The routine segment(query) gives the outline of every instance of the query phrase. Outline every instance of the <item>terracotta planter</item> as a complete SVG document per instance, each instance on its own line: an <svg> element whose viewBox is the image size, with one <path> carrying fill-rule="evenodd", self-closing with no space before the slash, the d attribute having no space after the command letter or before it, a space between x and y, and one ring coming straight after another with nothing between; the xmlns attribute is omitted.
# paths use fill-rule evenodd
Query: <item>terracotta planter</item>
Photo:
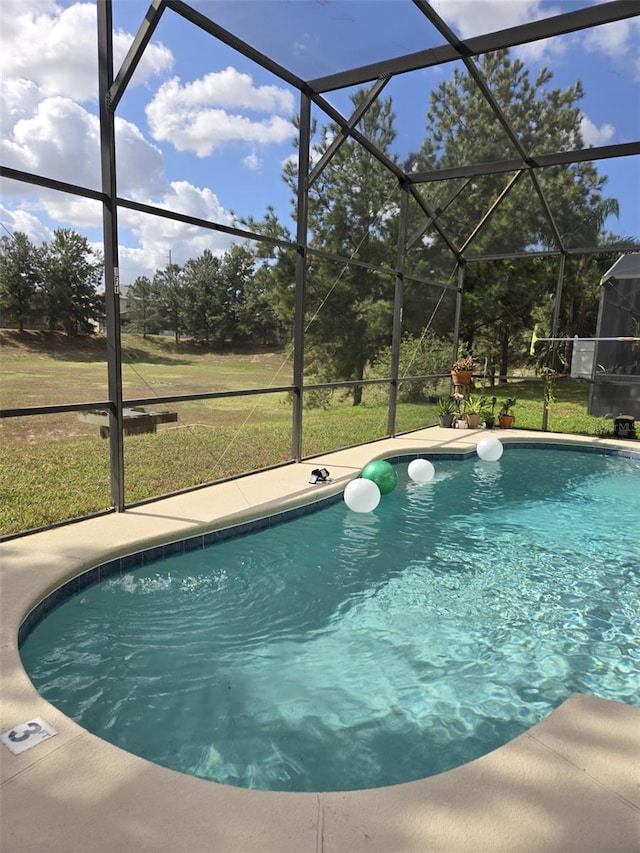
<svg viewBox="0 0 640 853"><path fill-rule="evenodd" d="M472 378L472 371L451 371L451 375L452 381L454 385L460 385L467 386L471 384Z"/></svg>
<svg viewBox="0 0 640 853"><path fill-rule="evenodd" d="M500 427L503 429L507 429L511 428L515 419L514 415L505 415L501 414L498 416Z"/></svg>
<svg viewBox="0 0 640 853"><path fill-rule="evenodd" d="M467 424L469 428L478 428L480 423L480 414L467 414L466 416Z"/></svg>

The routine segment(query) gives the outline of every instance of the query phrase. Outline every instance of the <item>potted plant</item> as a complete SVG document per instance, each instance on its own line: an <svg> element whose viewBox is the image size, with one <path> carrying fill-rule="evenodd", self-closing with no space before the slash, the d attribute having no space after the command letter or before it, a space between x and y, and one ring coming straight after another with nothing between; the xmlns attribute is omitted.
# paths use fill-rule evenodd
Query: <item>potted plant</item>
<svg viewBox="0 0 640 853"><path fill-rule="evenodd" d="M495 423L495 407L498 399L494 396L490 398L481 397L481 405L482 407L481 418L484 422L485 428L490 429L494 427ZM491 404L489 409L489 403Z"/></svg>
<svg viewBox="0 0 640 853"><path fill-rule="evenodd" d="M481 398L471 395L465 400L464 407L464 412L468 427L471 428L478 428L480 423L480 418L482 410Z"/></svg>
<svg viewBox="0 0 640 853"><path fill-rule="evenodd" d="M515 419L513 409L516 403L516 399L509 397L502 401L498 417L501 428L506 429L511 428Z"/></svg>
<svg viewBox="0 0 640 853"><path fill-rule="evenodd" d="M451 373L452 381L454 385L465 386L470 386L471 384L472 373L475 365L473 357L469 354L456 360L452 366Z"/></svg>
<svg viewBox="0 0 640 853"><path fill-rule="evenodd" d="M449 428L452 426L454 417L455 405L453 398L449 397L443 397L438 400L437 408L440 426Z"/></svg>

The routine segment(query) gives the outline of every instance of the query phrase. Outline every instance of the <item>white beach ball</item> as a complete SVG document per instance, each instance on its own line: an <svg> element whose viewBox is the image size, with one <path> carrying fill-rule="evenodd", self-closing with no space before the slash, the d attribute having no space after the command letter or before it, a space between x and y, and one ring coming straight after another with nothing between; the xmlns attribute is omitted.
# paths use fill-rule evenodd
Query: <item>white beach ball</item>
<svg viewBox="0 0 640 853"><path fill-rule="evenodd" d="M381 492L377 484L371 480L360 478L351 481L347 485L344 492L344 500L350 510L362 513L369 512L375 509L379 504L381 497Z"/></svg>
<svg viewBox="0 0 640 853"><path fill-rule="evenodd" d="M501 457L503 453L503 446L499 439L492 437L486 437L479 441L476 448L477 454L482 460L492 462L498 461Z"/></svg>
<svg viewBox="0 0 640 853"><path fill-rule="evenodd" d="M416 482L421 483L431 482L435 474L435 469L433 464L428 460L421 458L410 461L408 468L408 474L410 478Z"/></svg>

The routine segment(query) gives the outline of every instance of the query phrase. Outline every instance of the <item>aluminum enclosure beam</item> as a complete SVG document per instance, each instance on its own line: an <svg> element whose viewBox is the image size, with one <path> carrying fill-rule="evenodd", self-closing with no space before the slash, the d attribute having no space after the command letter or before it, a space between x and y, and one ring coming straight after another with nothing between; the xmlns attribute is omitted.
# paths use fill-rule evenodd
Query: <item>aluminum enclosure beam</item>
<svg viewBox="0 0 640 853"><path fill-rule="evenodd" d="M594 255L608 254L612 252L624 253L640 251L640 244L624 242L597 246L583 246L575 248L567 248L563 253L558 249L533 249L529 251L494 253L488 253L480 255L466 255L465 260L470 263L472 262L502 260L542 257L553 257L563 254L567 256Z"/></svg>
<svg viewBox="0 0 640 853"><path fill-rule="evenodd" d="M289 241L229 226L181 213L124 198L117 197L118 206L155 216L181 222L199 227L224 233L246 239L264 242L271 245L287 249L295 249L295 244Z"/></svg>
<svg viewBox="0 0 640 853"><path fill-rule="evenodd" d="M518 182L524 173L519 172L514 175L495 200L488 210L460 248L460 251L463 255L466 249L489 220L517 182Z"/></svg>
<svg viewBox="0 0 640 853"><path fill-rule="evenodd" d="M612 0L614 2L604 3L469 39L465 41L467 57L477 56L483 53L494 51L573 32L620 20L636 17L639 11L637 0ZM384 60L307 81L311 91L321 93L370 82L384 74L397 75L459 60L462 56L452 45L443 45L434 48Z"/></svg>
<svg viewBox="0 0 640 853"><path fill-rule="evenodd" d="M446 169L410 173L406 176L412 183L419 184L468 177L524 170L541 169L554 166L631 156L640 154L640 142L625 143L530 156L527 160L517 158L472 164Z"/></svg>
<svg viewBox="0 0 640 853"><path fill-rule="evenodd" d="M471 182L471 178L466 178L450 195L441 206L436 209L433 214L422 228L417 231L412 237L408 239L406 248L409 249L417 242L447 209L466 187Z"/></svg>
<svg viewBox="0 0 640 853"><path fill-rule="evenodd" d="M446 39L453 46L460 52L462 61L475 84L499 122L509 140L524 162L529 163L530 157L514 128L499 104L480 70L469 56L464 42L459 41L456 35L446 23L425 0L412 0L415 4ZM531 178L537 195L558 246L563 249L563 240L544 193L535 173L531 170Z"/></svg>
<svg viewBox="0 0 640 853"><path fill-rule="evenodd" d="M292 457L301 460L304 377L305 305L308 261L314 254L365 267L375 273L395 277L390 404L388 412L388 433L395 434L397 391L404 287L411 280L457 292L453 338L458 345L466 263L470 261L560 256L552 334L556 335L566 258L573 255L637 251L640 245L626 242L608 246L565 248L536 175L537 169L640 155L640 141L537 155L527 152L473 61L483 54L640 16L640 0L616 0L461 41L425 0L412 1L447 41L443 45L309 80L303 79L180 0L152 0L119 72L114 79L112 0L97 0L101 189L92 189L0 165L0 177L92 200L102 205L105 271L108 401L5 410L0 416L11 417L78 411L97 406L109 409L111 498L115 509L122 510L125 504L122 366L118 264L118 207L296 251L293 384L284 387L147 398L133 401L141 404L292 391L294 399L292 414ZM118 197L115 149L115 109L120 102L162 18L167 9L256 64L299 92L301 121L299 159L297 231L295 242L279 239ZM357 129L357 124L393 76L454 62L463 63L520 156L498 161L406 174L403 168ZM308 189L347 138L356 141L399 182L401 197L398 251L395 270L344 258L308 246ZM528 171L555 236L557 248L473 256L466 254L474 235L481 229L517 180ZM437 219L475 176L514 173L512 179L460 249L455 245ZM456 259L457 285L436 285L404 272L406 250L432 227ZM310 172L310 132L312 103L340 128L339 137ZM323 97L325 93L374 82L365 102L347 119ZM418 192L419 184L462 179L464 183L434 211ZM407 244L406 229L410 195L426 217L427 223ZM389 383L389 379L349 381L308 386L322 388Z"/></svg>
<svg viewBox="0 0 640 853"><path fill-rule="evenodd" d="M367 94L367 96L349 119L347 125L328 148L314 167L307 180L307 189L310 188L339 149L346 141L349 136L348 131L353 130L361 119L376 100L378 96L387 84L390 78L386 77L380 79L371 89Z"/></svg>
<svg viewBox="0 0 640 853"><path fill-rule="evenodd" d="M217 24L209 18L197 11L181 0L165 0L165 5L183 18L209 34L302 92L303 91L309 93L308 85L299 77L267 56Z"/></svg>
<svg viewBox="0 0 640 853"><path fill-rule="evenodd" d="M113 81L112 0L102 0L97 6L100 133L101 175L104 198L103 209L104 272L105 280L105 305L107 336L107 366L109 406L109 433L111 501L117 511L122 512L125 508L124 457L122 387L122 361L118 248L116 171L115 116L108 102L108 94Z"/></svg>
<svg viewBox="0 0 640 853"><path fill-rule="evenodd" d="M107 102L113 111L115 110L149 43L164 11L166 0L153 0L147 12L143 23L140 27L117 75L106 96Z"/></svg>
<svg viewBox="0 0 640 853"><path fill-rule="evenodd" d="M104 193L100 191L61 181L56 180L48 177L26 172L9 167L4 166L0 166L0 177L50 189L95 200L100 202L104 202L106 197Z"/></svg>
<svg viewBox="0 0 640 853"><path fill-rule="evenodd" d="M466 265L463 259L458 265L457 272L457 290L454 323L452 359L452 363L455 362L458 356L458 352L461 324L464 284L465 273Z"/></svg>
<svg viewBox="0 0 640 853"><path fill-rule="evenodd" d="M396 420L402 329L402 321L404 301L404 271L406 252L406 246L409 194L408 188L405 184L401 189L400 219L399 220L395 287L394 294L392 336L392 346L390 372L391 376L389 398L387 432L390 436L394 437L396 433Z"/></svg>
<svg viewBox="0 0 640 853"><path fill-rule="evenodd" d="M563 253L559 259L559 264L554 305L551 328L552 345L548 355L546 369L551 371L555 362L557 347L557 341L562 293L563 291L566 257ZM548 431L549 399L545 396L542 421L542 431Z"/></svg>
<svg viewBox="0 0 640 853"><path fill-rule="evenodd" d="M293 359L293 377L294 391L292 421L292 457L297 462L301 461L303 444L302 438L303 420L305 320L306 298L307 246L308 224L308 192L306 187L310 163L311 125L311 104L309 98L304 92L300 95L300 121L298 163L297 234L297 250L295 266L294 350Z"/></svg>

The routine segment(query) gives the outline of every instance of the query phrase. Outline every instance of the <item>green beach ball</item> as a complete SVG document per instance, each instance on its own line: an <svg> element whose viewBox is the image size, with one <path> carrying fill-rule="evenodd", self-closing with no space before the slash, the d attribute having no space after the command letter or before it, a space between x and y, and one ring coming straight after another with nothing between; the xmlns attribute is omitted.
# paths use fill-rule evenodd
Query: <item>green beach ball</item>
<svg viewBox="0 0 640 853"><path fill-rule="evenodd" d="M382 495L388 494L396 488L397 482L397 474L395 469L389 462L382 460L374 460L366 465L362 472L361 477L373 481L378 487Z"/></svg>

